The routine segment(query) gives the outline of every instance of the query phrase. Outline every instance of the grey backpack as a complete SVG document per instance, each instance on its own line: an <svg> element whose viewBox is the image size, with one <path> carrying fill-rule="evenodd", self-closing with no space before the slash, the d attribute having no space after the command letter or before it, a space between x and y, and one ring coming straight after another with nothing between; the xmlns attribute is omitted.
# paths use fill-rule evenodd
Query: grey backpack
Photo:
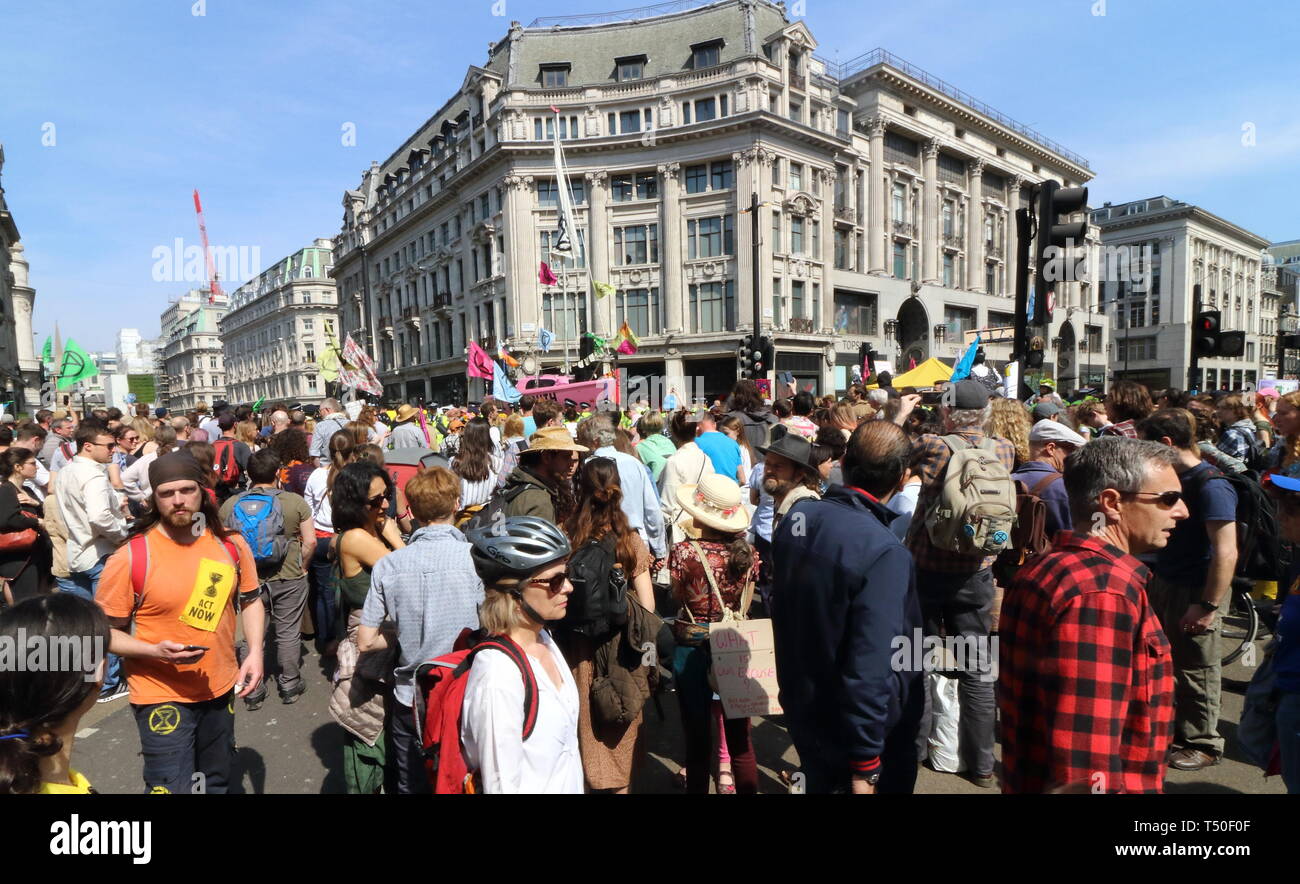
<svg viewBox="0 0 1300 884"><path fill-rule="evenodd" d="M925 516L925 526L932 544L939 550L968 555L995 555L1010 547L1016 518L1017 493L1015 483L1006 467L998 456L992 439L984 438L978 448L957 434L941 437L952 451L938 495Z"/></svg>

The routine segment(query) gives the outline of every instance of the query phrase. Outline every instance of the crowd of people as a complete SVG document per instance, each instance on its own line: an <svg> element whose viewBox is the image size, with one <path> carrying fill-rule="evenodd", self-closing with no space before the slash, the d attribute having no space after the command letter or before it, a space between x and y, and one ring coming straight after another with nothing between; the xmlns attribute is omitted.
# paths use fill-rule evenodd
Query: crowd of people
<svg viewBox="0 0 1300 884"><path fill-rule="evenodd" d="M781 716L799 764L781 776L810 792L911 793L922 764L1007 792L1162 792L1167 768L1192 771L1221 763L1222 621L1235 589L1252 583L1275 636L1269 648L1280 772L1289 793L1300 793L1300 567L1286 553L1300 537L1300 393L1191 394L1118 381L1104 397L1066 403L1048 382L1023 403L972 377L925 392L894 389L887 374L838 398L802 391L771 403L746 379L710 407L585 411L542 398L434 410L326 400L312 416L283 402L258 410L221 403L186 414L46 411L0 424L0 634L93 639L105 650L80 671L0 672L0 793L91 791L71 759L78 722L93 705L127 697L138 728L145 792L225 792L233 785L235 706L255 713L267 700L271 678L284 705L304 696L303 643L312 641L331 675L329 713L347 733L342 770L349 793L430 793L438 781L429 762L429 723L449 695L469 791L628 793L645 759L646 704L675 694L685 762L673 778L686 793L756 794L760 783L749 718L727 716L710 643L720 624L770 620ZM437 453L405 478L388 464L403 448ZM1246 527L1262 512L1275 521L1272 557ZM935 763L935 734L950 731L954 763ZM939 703L941 685L951 684L955 703Z"/></svg>

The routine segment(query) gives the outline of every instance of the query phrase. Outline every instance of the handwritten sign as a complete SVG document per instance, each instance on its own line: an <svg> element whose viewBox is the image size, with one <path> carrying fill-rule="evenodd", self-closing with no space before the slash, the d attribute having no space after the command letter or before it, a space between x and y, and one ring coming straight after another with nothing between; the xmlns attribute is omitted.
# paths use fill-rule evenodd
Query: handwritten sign
<svg viewBox="0 0 1300 884"><path fill-rule="evenodd" d="M731 623L710 623L710 643L713 670L726 718L736 718L783 714L778 699L777 671L771 620L760 619Z"/></svg>

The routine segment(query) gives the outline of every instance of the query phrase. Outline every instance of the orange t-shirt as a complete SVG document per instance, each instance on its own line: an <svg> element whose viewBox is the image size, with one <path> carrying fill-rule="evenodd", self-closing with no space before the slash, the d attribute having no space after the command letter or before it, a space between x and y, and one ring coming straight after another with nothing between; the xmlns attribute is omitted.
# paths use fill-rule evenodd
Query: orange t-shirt
<svg viewBox="0 0 1300 884"><path fill-rule="evenodd" d="M255 561L245 540L236 533L229 538L239 554L238 587L224 587L228 595L220 610L213 612L216 627L210 631L181 620L194 606L194 600L217 595L207 580L232 565L227 547L209 531L189 546L173 542L158 526L146 535L149 557L139 608L134 611L134 637L150 644L164 639L209 648L197 663L180 665L153 658L123 657L132 704L146 705L167 702L201 703L224 695L234 685L239 668L235 652L235 601L237 594L254 591L259 585ZM128 543L109 557L99 581L96 599L109 617L130 618L136 602L131 579L131 551ZM211 566L200 568L205 559Z"/></svg>

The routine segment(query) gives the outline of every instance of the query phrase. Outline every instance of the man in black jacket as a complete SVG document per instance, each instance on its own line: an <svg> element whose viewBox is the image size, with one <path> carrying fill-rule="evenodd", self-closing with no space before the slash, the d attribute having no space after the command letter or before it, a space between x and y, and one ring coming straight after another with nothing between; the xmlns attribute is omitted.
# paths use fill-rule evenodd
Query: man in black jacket
<svg viewBox="0 0 1300 884"><path fill-rule="evenodd" d="M898 653L900 640L905 644L921 634L922 622L911 555L887 526L893 516L883 505L902 485L912 446L900 427L882 420L862 423L852 435L843 462L844 486L832 486L821 500L799 501L782 522L773 540L774 576L773 624L781 702L809 792L910 793L914 788L918 761L917 738L924 709L923 671L911 665L913 653Z"/></svg>

